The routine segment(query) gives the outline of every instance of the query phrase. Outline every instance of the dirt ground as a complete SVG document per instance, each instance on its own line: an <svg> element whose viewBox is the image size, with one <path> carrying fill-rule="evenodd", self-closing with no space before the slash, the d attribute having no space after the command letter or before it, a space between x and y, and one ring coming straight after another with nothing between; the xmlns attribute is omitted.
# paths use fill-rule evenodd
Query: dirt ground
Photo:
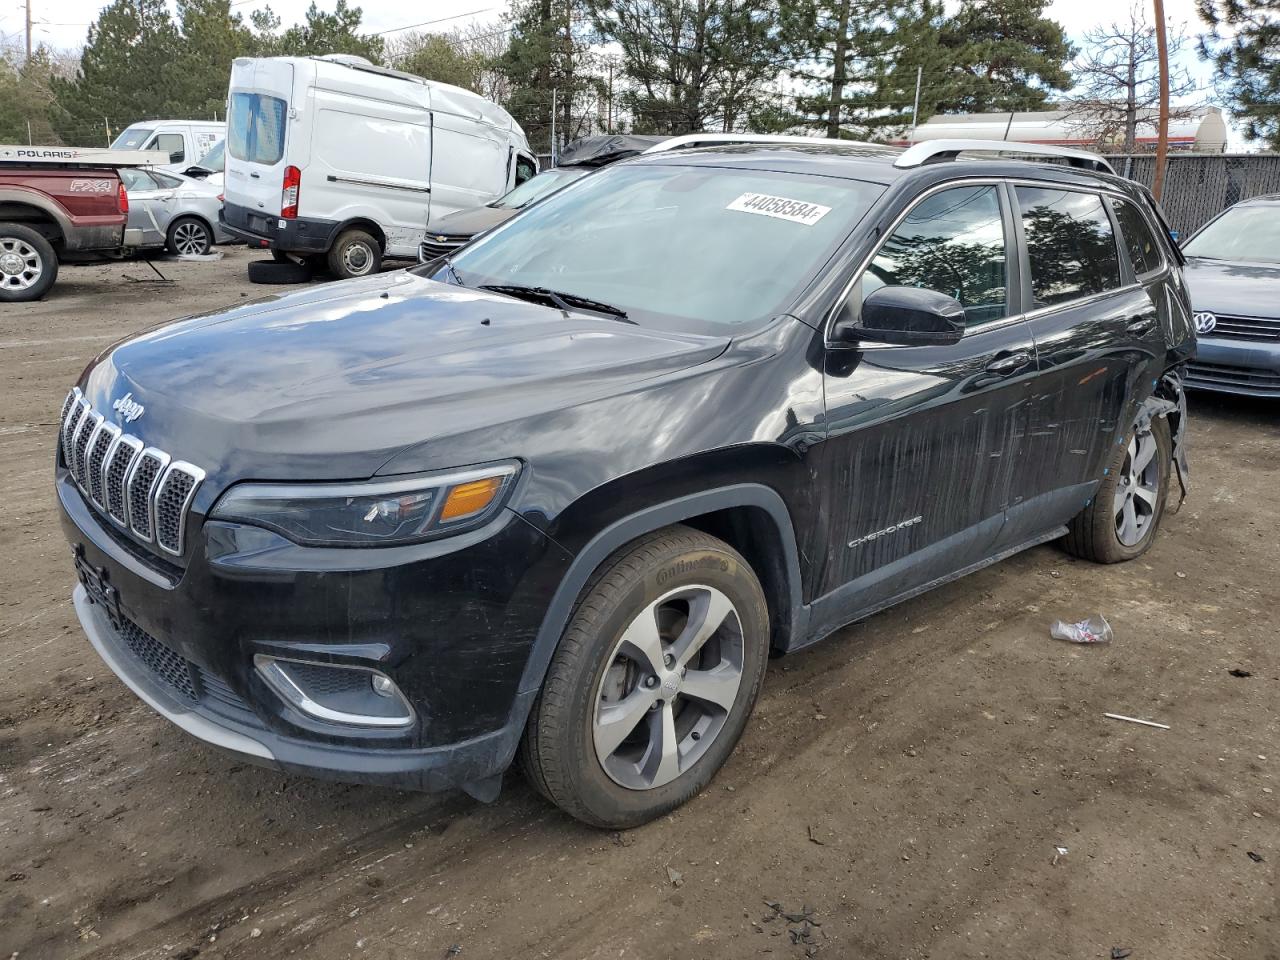
<svg viewBox="0 0 1280 960"><path fill-rule="evenodd" d="M623 835L593 832L541 802L513 773L496 803L331 784L264 772L203 746L150 712L103 666L81 633L69 602L74 579L50 484L57 409L78 372L102 346L155 322L264 294L244 279L245 250L231 250L220 264L161 263L172 284L133 282L154 276L143 262L69 268L46 302L0 307L0 492L0 958L422 958L873 958L1088 958L1277 960L1280 956L1280 642L1280 404L1192 396L1193 494L1143 560L1111 568L1075 561L1050 544L854 626L807 653L771 662L762 700L737 752L707 791L671 817ZM1111 646L1083 648L1049 639L1049 622L1103 611L1116 631ZM1105 712L1158 719L1168 731L1104 719Z"/></svg>

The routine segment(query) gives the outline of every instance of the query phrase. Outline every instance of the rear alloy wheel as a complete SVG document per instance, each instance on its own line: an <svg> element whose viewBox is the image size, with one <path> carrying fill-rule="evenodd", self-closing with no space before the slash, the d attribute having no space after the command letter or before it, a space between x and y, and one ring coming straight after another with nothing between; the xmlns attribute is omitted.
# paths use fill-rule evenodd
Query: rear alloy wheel
<svg viewBox="0 0 1280 960"><path fill-rule="evenodd" d="M167 248L171 254L179 256L203 256L209 253L214 245L212 231L203 221L194 217L180 217L170 225L167 235Z"/></svg>
<svg viewBox="0 0 1280 960"><path fill-rule="evenodd" d="M334 276L345 279L367 276L378 272L381 267L381 248L377 240L365 231L353 229L344 232L338 237L328 254L327 263L329 270Z"/></svg>
<svg viewBox="0 0 1280 960"><path fill-rule="evenodd" d="M1160 417L1132 431L1124 441L1113 449L1103 480L1090 504L1071 522L1064 546L1071 553L1094 562L1111 563L1133 559L1146 551L1153 542L1163 516L1172 469L1172 439L1167 421Z"/></svg>
<svg viewBox="0 0 1280 960"><path fill-rule="evenodd" d="M531 714L521 746L520 764L536 789L573 816L596 827L623 828L639 825L673 810L701 790L727 760L742 733L763 681L769 641L769 617L761 586L745 560L725 542L689 528L671 527L635 541L605 562L589 584L563 636Z"/></svg>
<svg viewBox="0 0 1280 960"><path fill-rule="evenodd" d="M42 235L27 226L11 223L0 223L0 302L26 302L40 299L54 283L58 270L58 261L52 246Z"/></svg>

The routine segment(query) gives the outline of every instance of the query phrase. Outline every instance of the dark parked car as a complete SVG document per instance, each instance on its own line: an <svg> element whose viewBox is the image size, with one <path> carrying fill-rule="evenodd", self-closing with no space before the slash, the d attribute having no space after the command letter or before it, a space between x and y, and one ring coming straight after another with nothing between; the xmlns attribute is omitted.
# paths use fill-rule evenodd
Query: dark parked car
<svg viewBox="0 0 1280 960"><path fill-rule="evenodd" d="M458 250L476 236L504 222L528 205L582 177L609 164L634 156L670 138L647 135L603 135L579 139L566 147L557 166L543 171L517 186L502 197L486 205L457 211L435 221L419 249L419 262L426 262Z"/></svg>
<svg viewBox="0 0 1280 960"><path fill-rule="evenodd" d="M1249 199L1228 208L1194 234L1182 246L1187 260L1185 274L1190 292L1199 343L1198 358L1189 368L1185 384L1201 389L1253 396L1280 397L1280 194Z"/></svg>
<svg viewBox="0 0 1280 960"><path fill-rule="evenodd" d="M89 639L116 674L157 711L201 739L284 770L413 788L461 788L489 800L516 754L534 787L579 819L603 826L633 826L673 809L704 787L732 752L760 691L769 653L799 650L855 620L1046 540L1099 563L1132 559L1149 548L1161 523L1182 429L1177 371L1195 348L1179 256L1142 189L1105 172L1003 159L948 162L935 144L906 150L821 143L710 149L639 157L580 180L445 261L184 320L110 348L88 367L64 405L55 484L80 581L74 604Z"/></svg>

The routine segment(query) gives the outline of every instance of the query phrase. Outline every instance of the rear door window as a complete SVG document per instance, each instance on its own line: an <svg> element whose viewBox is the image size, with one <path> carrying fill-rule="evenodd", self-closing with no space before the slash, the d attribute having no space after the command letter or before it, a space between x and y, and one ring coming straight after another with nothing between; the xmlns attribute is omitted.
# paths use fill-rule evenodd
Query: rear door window
<svg viewBox="0 0 1280 960"><path fill-rule="evenodd" d="M994 185L951 187L916 204L881 248L859 280L862 298L887 285L908 286L931 289L955 298L964 308L967 327L999 319L1007 315L1007 274L1006 243L998 190Z"/></svg>
<svg viewBox="0 0 1280 960"><path fill-rule="evenodd" d="M1017 186L1015 190L1026 241L1035 309L1051 306L1116 289L1121 286L1120 265L1113 228L1100 196L1092 193L1050 188Z"/></svg>
<svg viewBox="0 0 1280 960"><path fill-rule="evenodd" d="M226 143L232 157L239 160L271 166L279 162L283 154L285 130L286 104L284 100L263 94L236 92L231 97Z"/></svg>
<svg viewBox="0 0 1280 960"><path fill-rule="evenodd" d="M1135 272L1139 277L1162 268L1163 259L1157 242L1141 212L1131 203L1114 197L1110 202L1120 226L1121 234L1132 261Z"/></svg>

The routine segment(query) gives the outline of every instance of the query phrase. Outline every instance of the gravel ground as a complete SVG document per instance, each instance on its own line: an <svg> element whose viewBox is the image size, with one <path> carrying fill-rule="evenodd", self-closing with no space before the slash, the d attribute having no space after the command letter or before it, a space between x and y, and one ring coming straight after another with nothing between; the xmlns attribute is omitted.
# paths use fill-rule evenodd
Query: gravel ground
<svg viewBox="0 0 1280 960"><path fill-rule="evenodd" d="M810 651L771 663L762 699L738 751L707 792L670 817L623 835L593 832L550 809L513 773L496 804L324 783L266 772L204 747L156 716L107 671L80 632L69 601L74 578L50 485L57 408L78 371L103 346L158 322L272 292L245 281L246 250L230 249L221 263L161 262L165 285L141 262L69 267L47 301L1 308L0 546L0 958L196 958L581 958L1088 958L1277 960L1280 956L1280 652L1274 624L1280 604L1280 404L1192 397L1193 493L1146 557L1124 566L1094 567L1045 545L848 629ZM1083 648L1048 639L1049 622L1103 611L1116 631L1111 646ZM1172 727L1166 731L1107 720L1106 712L1153 718Z"/></svg>

